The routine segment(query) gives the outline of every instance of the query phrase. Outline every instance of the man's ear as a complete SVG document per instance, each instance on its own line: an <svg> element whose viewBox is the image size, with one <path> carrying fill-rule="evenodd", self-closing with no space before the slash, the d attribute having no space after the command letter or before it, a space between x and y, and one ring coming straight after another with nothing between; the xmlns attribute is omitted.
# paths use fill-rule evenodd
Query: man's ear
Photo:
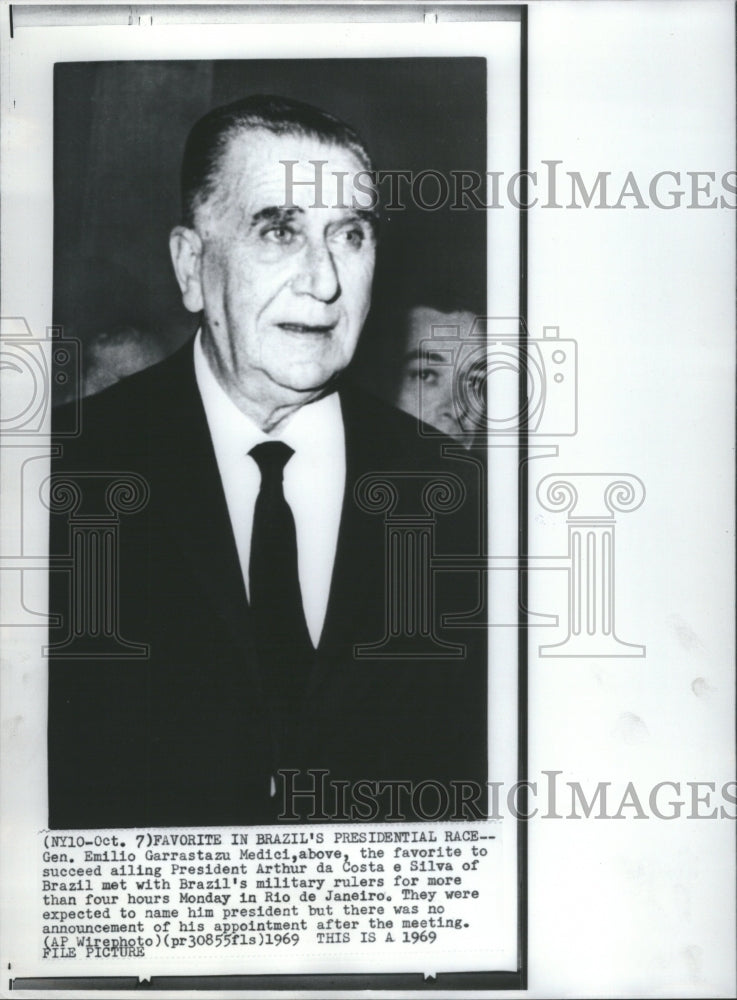
<svg viewBox="0 0 737 1000"><path fill-rule="evenodd" d="M194 313L200 312L203 308L203 300L201 276L202 242L200 236L195 230L182 226L177 226L171 231L169 243L170 252L174 270L182 295L183 303L188 310Z"/></svg>

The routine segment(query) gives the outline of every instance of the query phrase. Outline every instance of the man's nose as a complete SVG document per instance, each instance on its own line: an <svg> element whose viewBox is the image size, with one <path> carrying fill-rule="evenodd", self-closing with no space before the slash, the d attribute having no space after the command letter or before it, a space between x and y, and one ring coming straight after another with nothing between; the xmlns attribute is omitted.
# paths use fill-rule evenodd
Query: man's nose
<svg viewBox="0 0 737 1000"><path fill-rule="evenodd" d="M423 408L425 412L421 416L428 422L453 435L462 429L462 423L455 401L449 392L439 391L435 393L431 391L423 394Z"/></svg>
<svg viewBox="0 0 737 1000"><path fill-rule="evenodd" d="M309 295L324 302L331 302L338 298L341 290L338 273L333 257L327 244L323 241L313 241L306 246L300 259L298 272L292 282L292 286L295 292Z"/></svg>

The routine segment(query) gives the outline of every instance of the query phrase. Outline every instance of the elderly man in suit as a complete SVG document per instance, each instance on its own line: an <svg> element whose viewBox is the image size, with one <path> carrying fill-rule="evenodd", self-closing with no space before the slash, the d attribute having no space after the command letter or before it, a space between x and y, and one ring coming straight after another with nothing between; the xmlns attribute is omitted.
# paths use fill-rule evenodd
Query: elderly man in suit
<svg viewBox="0 0 737 1000"><path fill-rule="evenodd" d="M74 573L52 573L52 605L62 624L51 635L49 742L50 825L57 827L250 824L292 819L428 818L412 792L423 782L433 797L456 783L483 783L486 776L486 655L483 629L444 628L441 619L470 613L479 601L479 582L472 574L452 571L452 556L474 555L482 513L473 468L407 416L342 383L370 306L377 239L374 199L365 182L372 161L353 129L320 110L291 100L258 96L212 111L195 125L186 144L182 173L183 218L169 239L174 269L186 308L201 315L198 335L172 357L84 401L81 437L65 443L52 475L60 482L81 472L89 510L105 502L106 473L132 473L146 487L146 506L121 524L115 551L116 608L121 635L145 645L145 658L100 656L69 640ZM400 579L390 579L386 511L420 527L403 535ZM65 516L52 515L52 552L63 556L71 544ZM394 601L405 600L408 586L423 592L399 628ZM406 791L405 800L367 795L382 786ZM428 574L428 555L445 557L445 572ZM284 773L290 793L302 793L303 812L284 799ZM446 497L437 508L427 506L433 488ZM411 549L419 537L433 552Z"/></svg>

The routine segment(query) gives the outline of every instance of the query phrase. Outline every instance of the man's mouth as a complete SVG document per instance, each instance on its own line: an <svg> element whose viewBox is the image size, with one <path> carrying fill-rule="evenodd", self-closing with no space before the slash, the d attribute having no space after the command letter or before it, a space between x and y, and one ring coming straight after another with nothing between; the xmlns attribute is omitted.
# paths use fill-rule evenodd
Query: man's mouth
<svg viewBox="0 0 737 1000"><path fill-rule="evenodd" d="M299 334L309 334L322 335L329 334L336 326L335 322L327 324L309 324L289 322L280 322L275 324L281 329L287 332Z"/></svg>

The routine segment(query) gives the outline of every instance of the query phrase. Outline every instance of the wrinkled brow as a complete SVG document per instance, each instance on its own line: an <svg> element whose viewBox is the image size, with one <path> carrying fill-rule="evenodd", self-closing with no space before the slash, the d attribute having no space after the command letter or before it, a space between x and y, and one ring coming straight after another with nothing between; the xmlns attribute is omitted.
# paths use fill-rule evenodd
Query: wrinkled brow
<svg viewBox="0 0 737 1000"><path fill-rule="evenodd" d="M289 223L298 214L304 214L303 209L296 207L290 207L268 206L258 211L251 217L250 224L250 229L263 222Z"/></svg>
<svg viewBox="0 0 737 1000"><path fill-rule="evenodd" d="M354 216L362 221L366 222L371 228L374 236L378 236L378 230L380 218L378 211L374 209L364 209L356 208L354 211Z"/></svg>
<svg viewBox="0 0 737 1000"><path fill-rule="evenodd" d="M286 223L291 221L298 215L305 215L304 209L297 206L267 206L254 213L250 220L249 229L263 222ZM348 223L356 219L367 223L375 233L378 223L378 213L372 210L356 208L350 214L339 222Z"/></svg>
<svg viewBox="0 0 737 1000"><path fill-rule="evenodd" d="M427 363L444 364L448 364L447 356L418 347L406 353L402 359L402 364L407 364L413 361L421 361Z"/></svg>

